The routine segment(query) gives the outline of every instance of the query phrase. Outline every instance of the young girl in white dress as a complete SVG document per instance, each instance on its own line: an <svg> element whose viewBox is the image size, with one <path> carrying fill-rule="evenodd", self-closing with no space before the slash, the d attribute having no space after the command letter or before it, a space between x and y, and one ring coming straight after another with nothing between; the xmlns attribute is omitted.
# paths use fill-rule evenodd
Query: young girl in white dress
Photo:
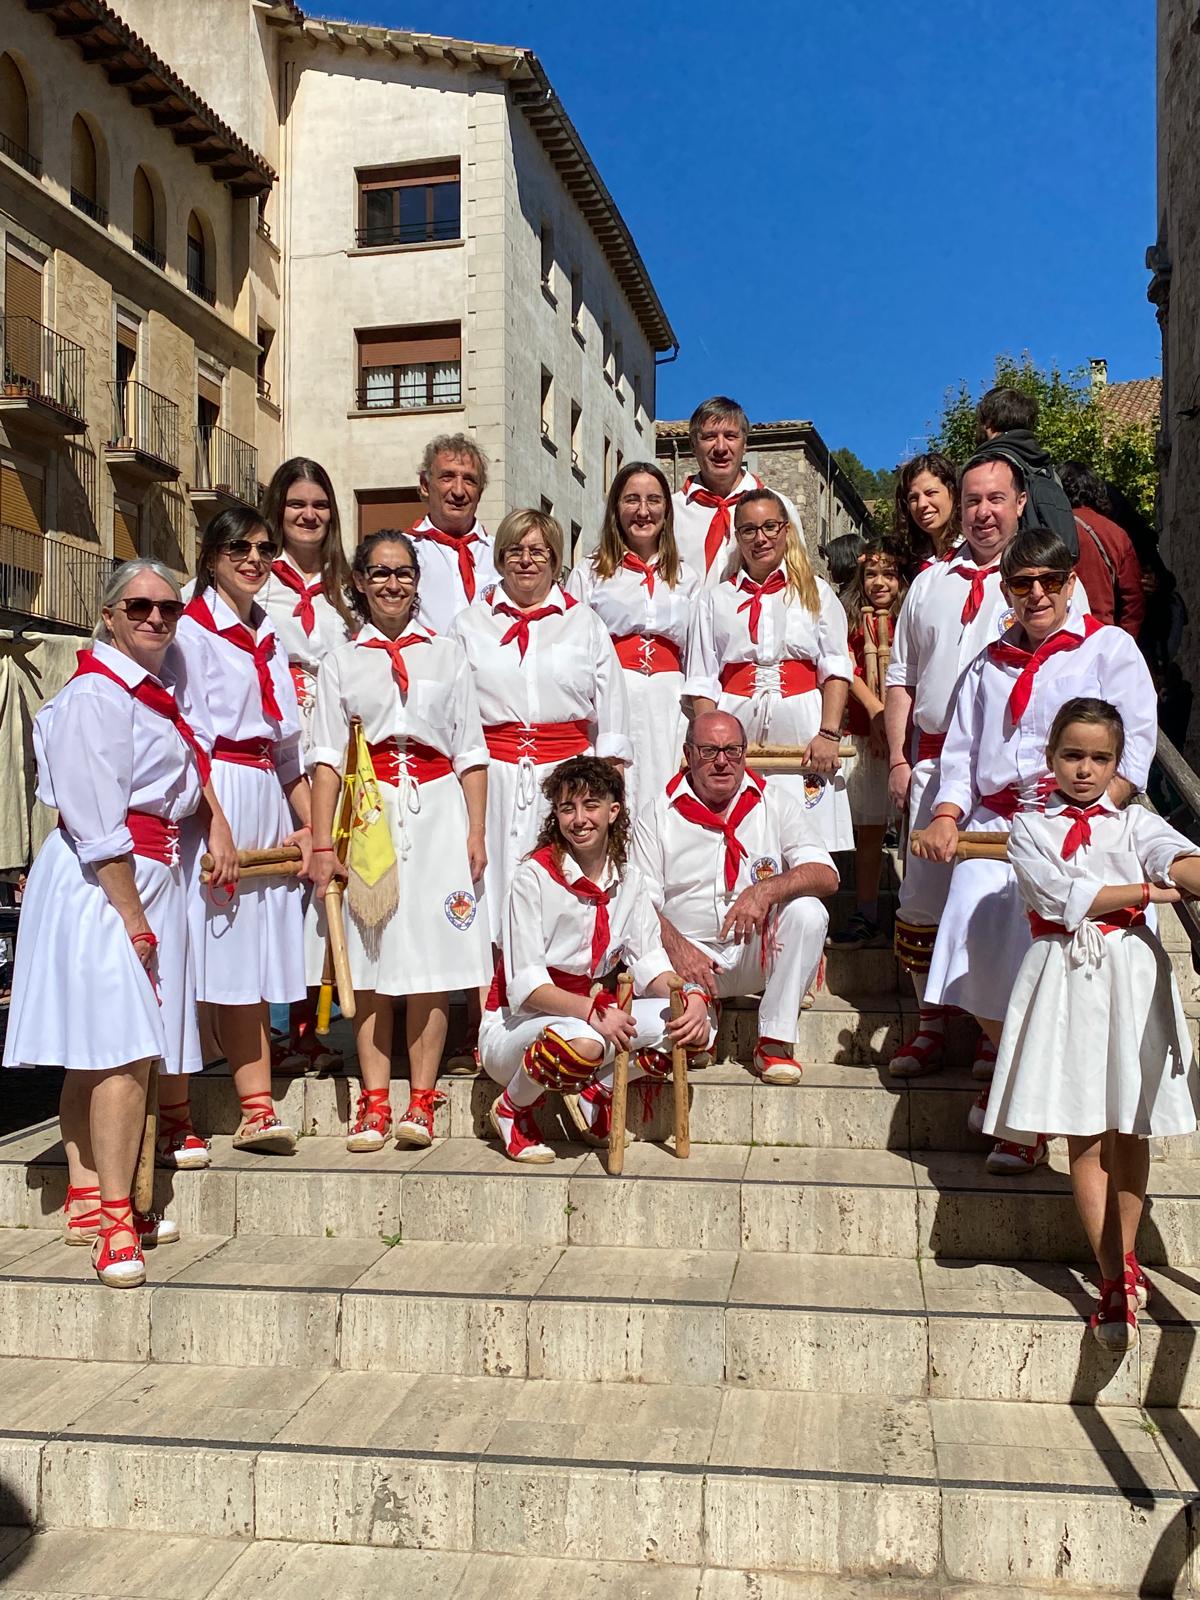
<svg viewBox="0 0 1200 1600"><path fill-rule="evenodd" d="M658 466L638 461L621 467L609 491L598 549L572 570L566 591L592 608L606 626L622 667L630 706L629 732L634 758L626 774L626 802L631 817L653 800L680 767L686 722L682 705L689 627L701 586L699 577L682 562L674 539L671 488Z"/></svg>
<svg viewBox="0 0 1200 1600"><path fill-rule="evenodd" d="M779 495L762 488L744 493L734 512L734 550L725 579L699 597L689 642L689 677L685 685L696 713L716 709L732 713L741 721L749 742L787 746L807 752L807 771L769 778L769 783L793 794L812 818L828 851L853 848L853 827L837 749L854 665L849 654L846 613L830 586L815 576L799 536Z"/></svg>
<svg viewBox="0 0 1200 1600"><path fill-rule="evenodd" d="M1145 908L1200 893L1200 849L1144 806L1117 809L1106 794L1122 755L1125 731L1119 712L1103 699L1075 698L1063 705L1051 725L1046 754L1057 786L1041 811L1020 813L1012 820L1008 854L1030 919L1034 942L1022 961L1007 1011L984 1126L986 1134L1023 1143L1039 1132L1067 1137L1075 1201L1101 1272L1100 1305L1091 1322L1099 1343L1119 1352L1137 1343L1136 1312L1149 1292L1134 1250L1148 1180L1148 1137L1196 1131L1198 1096L1190 1035L1168 956L1146 922Z"/></svg>
<svg viewBox="0 0 1200 1600"><path fill-rule="evenodd" d="M356 637L327 656L318 681L310 763L313 787L313 874L317 895L307 917L308 978L319 982L324 954L325 922L320 902L337 867L332 834L351 719L360 717L396 855L398 906L372 935L364 934L347 903L344 918L356 1006L354 1025L362 1090L346 1147L355 1152L381 1149L391 1130L390 1084L394 997L406 996L407 1053L411 1088L409 1105L395 1132L397 1144L427 1146L432 1142L437 1080L447 1033L449 992L487 984L493 971L489 935L476 900L484 870L488 760L472 675L460 644L425 627L419 620L419 565L413 541L397 531L379 531L361 540L353 561L353 583L364 624Z"/></svg>

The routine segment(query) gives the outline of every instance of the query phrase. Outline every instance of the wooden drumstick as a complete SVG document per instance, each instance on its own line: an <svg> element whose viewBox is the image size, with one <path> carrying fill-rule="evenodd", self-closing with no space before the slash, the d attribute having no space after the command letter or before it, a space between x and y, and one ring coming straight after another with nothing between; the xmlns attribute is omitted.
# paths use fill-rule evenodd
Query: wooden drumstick
<svg viewBox="0 0 1200 1600"><path fill-rule="evenodd" d="M965 831L959 832L955 854L955 860L991 860L1006 862L1008 858L1008 832ZM925 830L914 830L909 841L914 845L923 841Z"/></svg>
<svg viewBox="0 0 1200 1600"><path fill-rule="evenodd" d="M238 883L249 879L272 878L288 878L300 876L301 867L299 859L288 859L276 862L261 862L239 868ZM201 871L201 883L206 886L212 882L211 866Z"/></svg>
<svg viewBox="0 0 1200 1600"><path fill-rule="evenodd" d="M357 775L358 751L358 735L361 728L361 719L355 716L350 719L337 824L333 836L335 859L343 866L347 858L354 803L354 781ZM326 1036L331 1028L333 990L335 975L331 918L327 908L327 931L321 981L319 989L315 1032L320 1036ZM338 982L339 1002L344 1015L354 1018L355 1001L346 959L346 990ZM339 886L336 907L342 950L345 957L345 935L341 904L342 890ZM335 877L326 892L327 897L335 882L341 884Z"/></svg>
<svg viewBox="0 0 1200 1600"><path fill-rule="evenodd" d="M673 1043L671 1052L673 1092L675 1153L678 1159L687 1159L690 1155L690 1119L686 1048L683 1044ZM686 1005L680 980L675 978L670 981L670 1013L673 1020L682 1016Z"/></svg>
<svg viewBox="0 0 1200 1600"><path fill-rule="evenodd" d="M864 648L865 676L866 688L877 698L881 698L880 688L881 678L877 633L873 631L870 619L877 614L864 609L861 615Z"/></svg>
<svg viewBox="0 0 1200 1600"><path fill-rule="evenodd" d="M255 867L284 865L301 862L302 854L299 844L277 846L267 849L256 849L238 850L238 867L242 872ZM214 865L213 857L208 852L201 857L201 868L203 872L211 872Z"/></svg>
<svg viewBox="0 0 1200 1600"><path fill-rule="evenodd" d="M348 957L342 903L344 888L342 880L333 877L326 889L325 904L329 949L334 980L337 988L339 1006L344 1017L351 1019L355 1017L356 1003Z"/></svg>
<svg viewBox="0 0 1200 1600"><path fill-rule="evenodd" d="M623 1170L626 1136L629 1052L626 1047L616 1051L613 1078L610 1133L607 1168L608 1175L620 1175ZM628 1009L632 994L632 980L629 972L623 969L618 973L616 994L617 1006L623 1011Z"/></svg>
<svg viewBox="0 0 1200 1600"><path fill-rule="evenodd" d="M879 638L878 645L879 699L883 699L886 686L885 680L890 662L893 622L890 611L876 611Z"/></svg>

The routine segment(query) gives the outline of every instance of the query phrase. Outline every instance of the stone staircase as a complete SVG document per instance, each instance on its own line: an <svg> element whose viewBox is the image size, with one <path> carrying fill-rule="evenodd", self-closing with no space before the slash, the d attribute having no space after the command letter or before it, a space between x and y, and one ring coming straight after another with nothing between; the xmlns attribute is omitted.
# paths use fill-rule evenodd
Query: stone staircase
<svg viewBox="0 0 1200 1600"><path fill-rule="evenodd" d="M214 1133L212 1170L162 1178L162 1194L185 1237L151 1256L148 1288L119 1294L92 1282L85 1253L58 1242L66 1175L54 1123L0 1141L0 1590L16 1595L284 1600L403 1591L407 1600L577 1596L581 1600L926 1600L1000 1595L1191 1594L1200 1466L1200 1167L1194 1138L1156 1148L1142 1250L1155 1286L1139 1349L1117 1364L1087 1332L1087 1257L1059 1148L1050 1166L1020 1181L989 1178L964 1117L977 1088L964 1070L897 1085L882 1066L911 1019L888 951L834 955L806 1029L801 1087L760 1086L739 1067L755 1029L752 1008L730 1008L719 1041L730 1060L693 1075L691 1160L647 1139L630 1145L623 1179L608 1179L598 1154L569 1143L556 1109L544 1121L560 1157L553 1167L516 1169L482 1133L492 1085L451 1079L432 1150L350 1157L341 1143L357 1084L353 1077L279 1079L278 1097L306 1134L293 1160L233 1154L234 1095L220 1069L196 1082L197 1123ZM1190 1012L1200 1013L1200 991L1178 923L1165 929ZM645 1131L666 1136L665 1100Z"/></svg>

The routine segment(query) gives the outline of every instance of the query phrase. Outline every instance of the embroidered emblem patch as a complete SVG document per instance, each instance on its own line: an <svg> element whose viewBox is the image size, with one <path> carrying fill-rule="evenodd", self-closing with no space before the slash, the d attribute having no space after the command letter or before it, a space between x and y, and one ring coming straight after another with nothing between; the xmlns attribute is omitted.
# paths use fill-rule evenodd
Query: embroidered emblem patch
<svg viewBox="0 0 1200 1600"><path fill-rule="evenodd" d="M464 931L470 927L475 919L477 908L475 897L469 891L456 891L448 895L444 903L445 914L452 927Z"/></svg>
<svg viewBox="0 0 1200 1600"><path fill-rule="evenodd" d="M753 861L750 867L750 876L754 882L762 881L778 873L779 869L778 863L773 857L763 856Z"/></svg>
<svg viewBox="0 0 1200 1600"><path fill-rule="evenodd" d="M1009 608L999 615L997 622L997 637L1001 637L1011 628L1015 625L1018 619L1015 610Z"/></svg>
<svg viewBox="0 0 1200 1600"><path fill-rule="evenodd" d="M806 773L803 780L804 786L804 809L812 809L821 801L827 780L819 775L811 773Z"/></svg>

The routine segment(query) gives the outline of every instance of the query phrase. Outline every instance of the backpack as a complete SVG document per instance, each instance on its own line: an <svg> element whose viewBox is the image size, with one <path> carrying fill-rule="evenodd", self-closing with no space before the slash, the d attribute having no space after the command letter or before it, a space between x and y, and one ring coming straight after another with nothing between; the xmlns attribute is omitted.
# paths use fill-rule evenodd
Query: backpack
<svg viewBox="0 0 1200 1600"><path fill-rule="evenodd" d="M1006 460L1025 484L1027 499L1019 521L1020 532L1032 527L1044 527L1057 535L1067 547L1073 563L1079 559L1079 543L1075 515L1055 470L1051 467L1033 466L1017 452L1008 450L994 440L982 447L977 458L998 458Z"/></svg>

